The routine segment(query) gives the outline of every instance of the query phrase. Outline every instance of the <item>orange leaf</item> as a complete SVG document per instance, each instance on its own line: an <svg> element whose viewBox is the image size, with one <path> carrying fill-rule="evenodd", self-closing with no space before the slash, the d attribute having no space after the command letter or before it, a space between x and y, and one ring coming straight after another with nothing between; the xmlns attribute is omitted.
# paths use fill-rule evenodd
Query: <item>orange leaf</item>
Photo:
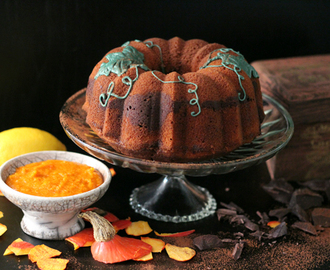
<svg viewBox="0 0 330 270"><path fill-rule="evenodd" d="M4 195L0 189L0 196L4 196Z"/></svg>
<svg viewBox="0 0 330 270"><path fill-rule="evenodd" d="M115 170L113 169L115 168L111 168L109 169L112 177L114 177L116 174Z"/></svg>
<svg viewBox="0 0 330 270"><path fill-rule="evenodd" d="M193 230L183 231L184 232L168 233L159 233L155 231L155 233L157 236L164 237L178 237L187 236L195 232L194 228Z"/></svg>
<svg viewBox="0 0 330 270"><path fill-rule="evenodd" d="M119 218L113 214L109 212L107 212L103 217L109 221L110 222L114 222L119 220Z"/></svg>
<svg viewBox="0 0 330 270"><path fill-rule="evenodd" d="M43 244L39 245L38 245L31 249L28 255L28 259L29 258L31 262L37 262L37 261L46 259L58 256L62 253L61 252L55 249L49 247Z"/></svg>
<svg viewBox="0 0 330 270"><path fill-rule="evenodd" d="M124 220L119 220L112 222L112 224L116 231L122 230L127 228L127 227L131 225L132 222L128 219Z"/></svg>
<svg viewBox="0 0 330 270"><path fill-rule="evenodd" d="M44 270L64 270L66 267L69 261L68 259L54 258L50 258L46 259L38 260L37 263L38 268Z"/></svg>
<svg viewBox="0 0 330 270"><path fill-rule="evenodd" d="M153 256L151 251L150 253L140 258L136 259L133 260L135 261L149 261L153 259Z"/></svg>
<svg viewBox="0 0 330 270"><path fill-rule="evenodd" d="M278 227L277 226L281 223L278 221L271 221L267 223L268 226L272 228Z"/></svg>
<svg viewBox="0 0 330 270"><path fill-rule="evenodd" d="M142 257L150 253L152 249L150 245L140 240L132 238L122 237L118 235L115 235L114 238L106 242L98 242L96 241L92 244L91 249L92 255L95 260L105 263L116 263L124 261L137 259Z"/></svg>
<svg viewBox="0 0 330 270"><path fill-rule="evenodd" d="M135 221L137 222L132 222L130 226L128 226L125 230L128 235L138 236L145 235L151 232L152 232L152 230L149 225L148 222L144 221Z"/></svg>
<svg viewBox="0 0 330 270"><path fill-rule="evenodd" d="M22 240L23 239L18 238L9 245L5 251L3 255L5 256L11 254L15 254L16 256L27 255L28 255L30 251L34 246L32 244Z"/></svg>
<svg viewBox="0 0 330 270"><path fill-rule="evenodd" d="M7 226L3 224L0 223L0 236L4 234L7 230Z"/></svg>
<svg viewBox="0 0 330 270"><path fill-rule="evenodd" d="M146 237L141 237L141 240L146 243L150 244L152 247L152 252L155 253L159 253L163 250L165 246L165 242L163 240L154 238Z"/></svg>
<svg viewBox="0 0 330 270"><path fill-rule="evenodd" d="M175 260L177 261L181 261L181 262L190 260L191 259L196 255L196 251L195 250L188 247L179 247L174 245L168 244L166 244L165 247L167 253L170 258Z"/></svg>
<svg viewBox="0 0 330 270"><path fill-rule="evenodd" d="M88 247L92 245L92 244L95 240L93 234L93 228L85 228L85 229L70 237L64 239L67 241L73 244L74 246L74 250L76 250L81 247Z"/></svg>
<svg viewBox="0 0 330 270"><path fill-rule="evenodd" d="M0 218L2 218L4 216L2 211L0 211Z"/></svg>

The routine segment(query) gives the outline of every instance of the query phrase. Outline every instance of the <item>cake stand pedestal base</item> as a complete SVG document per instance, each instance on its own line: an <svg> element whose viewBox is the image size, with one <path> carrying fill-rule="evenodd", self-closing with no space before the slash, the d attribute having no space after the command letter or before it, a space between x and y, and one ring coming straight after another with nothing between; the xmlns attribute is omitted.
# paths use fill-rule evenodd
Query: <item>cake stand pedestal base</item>
<svg viewBox="0 0 330 270"><path fill-rule="evenodd" d="M211 215L215 212L217 205L215 200L208 190L202 187L195 185L188 181L184 175L178 175L174 176L170 175L164 175L158 180L149 184L136 188L133 191L130 198L130 204L136 212L144 216L161 221L179 223L199 220ZM174 204L176 208L172 208Z"/></svg>

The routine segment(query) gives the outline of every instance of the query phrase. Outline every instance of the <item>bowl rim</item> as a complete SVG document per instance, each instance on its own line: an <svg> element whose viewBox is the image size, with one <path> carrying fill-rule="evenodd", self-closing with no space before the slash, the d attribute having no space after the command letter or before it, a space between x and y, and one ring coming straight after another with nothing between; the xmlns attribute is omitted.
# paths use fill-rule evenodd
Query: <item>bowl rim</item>
<svg viewBox="0 0 330 270"><path fill-rule="evenodd" d="M17 156L7 161L0 166L0 189L6 198L6 193L10 194L10 197L18 197L22 200L25 200L42 202L46 201L50 203L64 202L68 200L72 201L73 200L80 199L91 195L109 187L112 177L110 170L104 163L97 159L93 157L83 154L75 152L65 151L49 150L51 151L40 151L32 152L25 154ZM16 190L8 186L5 182L6 180L2 178L3 172L7 169L14 163L22 159L26 159L33 156L38 156L41 161L52 159L62 160L69 161L77 162L83 164L77 160L70 160L69 157L74 158L83 158L83 159L91 162L98 163L99 166L104 168L104 173L98 170L101 174L103 178L103 183L99 186L91 190L85 192L67 196L57 197L52 197L38 196L24 193ZM39 161L34 160L30 162L31 163L37 162ZM68 159L62 158L64 157L68 157ZM96 167L86 164L94 168ZM25 163L23 166L30 163Z"/></svg>

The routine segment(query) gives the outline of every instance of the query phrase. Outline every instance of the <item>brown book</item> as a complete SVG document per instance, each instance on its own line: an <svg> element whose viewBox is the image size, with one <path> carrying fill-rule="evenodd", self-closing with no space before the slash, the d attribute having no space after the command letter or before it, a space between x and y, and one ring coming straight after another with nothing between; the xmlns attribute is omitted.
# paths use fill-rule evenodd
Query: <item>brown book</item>
<svg viewBox="0 0 330 270"><path fill-rule="evenodd" d="M270 173L273 178L283 178L288 180L303 181L315 179L330 179L330 55L316 55L318 56L295 57L291 58L268 60L257 61L252 64L259 74L262 91L271 96L281 103L288 111L293 119L295 128L294 134L288 145L273 158L267 162Z"/></svg>

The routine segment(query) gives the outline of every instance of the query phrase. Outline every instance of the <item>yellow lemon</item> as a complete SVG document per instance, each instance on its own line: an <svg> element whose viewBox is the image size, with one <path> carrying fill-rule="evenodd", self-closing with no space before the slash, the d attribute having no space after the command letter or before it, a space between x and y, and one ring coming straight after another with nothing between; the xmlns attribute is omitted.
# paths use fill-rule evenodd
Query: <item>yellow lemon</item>
<svg viewBox="0 0 330 270"><path fill-rule="evenodd" d="M55 137L51 134L45 131L36 128L26 127L19 127L0 132L0 166L5 162L10 159L17 156L28 153L37 151L54 150L60 150L65 151L66 149L65 145L62 143Z"/></svg>

